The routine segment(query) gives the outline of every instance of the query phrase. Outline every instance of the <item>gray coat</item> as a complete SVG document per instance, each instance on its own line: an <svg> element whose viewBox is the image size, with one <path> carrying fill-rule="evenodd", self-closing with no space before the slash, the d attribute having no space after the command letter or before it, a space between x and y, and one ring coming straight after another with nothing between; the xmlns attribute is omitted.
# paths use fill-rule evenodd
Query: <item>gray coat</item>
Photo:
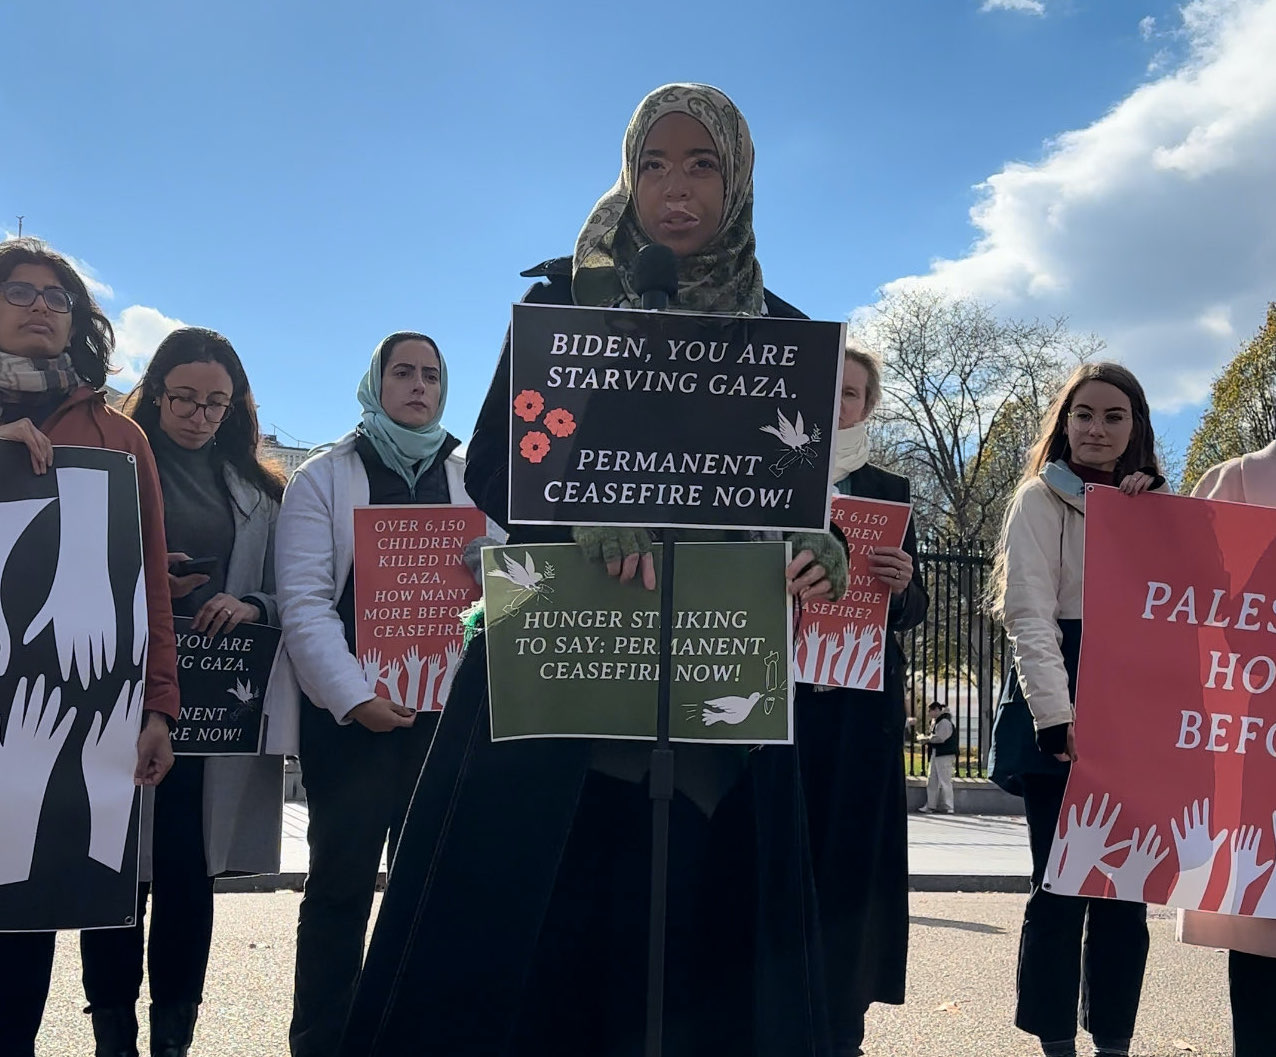
<svg viewBox="0 0 1276 1057"><path fill-rule="evenodd" d="M206 757L204 765L203 808L203 833L208 875L274 873L279 870L282 829L283 781L283 755L262 755L254 757ZM265 613L265 622L278 627L279 617L275 597L274 548L278 504L260 492L227 465L225 473L235 525L235 536L226 571L225 593L260 604ZM153 816L153 789L143 790L141 881L151 878L151 839Z"/></svg>

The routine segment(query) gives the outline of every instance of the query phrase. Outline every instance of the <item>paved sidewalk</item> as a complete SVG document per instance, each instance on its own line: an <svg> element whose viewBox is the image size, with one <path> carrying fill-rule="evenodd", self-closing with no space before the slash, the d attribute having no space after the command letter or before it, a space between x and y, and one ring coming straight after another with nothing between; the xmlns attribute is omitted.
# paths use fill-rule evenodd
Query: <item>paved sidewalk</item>
<svg viewBox="0 0 1276 1057"><path fill-rule="evenodd" d="M909 814L910 886L916 891L943 892L1027 892L1031 868L1026 824L1023 816L957 814L953 815ZM306 839L308 812L305 803L287 802L284 809L280 872L276 875L218 880L217 891L260 892L302 888L309 863Z"/></svg>

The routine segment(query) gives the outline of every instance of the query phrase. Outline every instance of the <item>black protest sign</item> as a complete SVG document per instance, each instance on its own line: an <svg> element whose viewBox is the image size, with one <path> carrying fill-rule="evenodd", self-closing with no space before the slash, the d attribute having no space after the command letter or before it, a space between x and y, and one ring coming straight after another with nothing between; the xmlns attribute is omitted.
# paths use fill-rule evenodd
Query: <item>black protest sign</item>
<svg viewBox="0 0 1276 1057"><path fill-rule="evenodd" d="M510 521L516 523L610 524L755 529L826 529L845 332L842 324L802 320L515 304L511 335Z"/></svg>
<svg viewBox="0 0 1276 1057"><path fill-rule="evenodd" d="M127 926L135 916L139 843L138 802L133 777L142 712L147 625L136 469L133 455L94 448L54 447L54 469L35 476L25 445L6 442L0 445L0 932Z"/></svg>
<svg viewBox="0 0 1276 1057"><path fill-rule="evenodd" d="M279 643L281 630L267 625L241 624L227 633L211 636L192 630L192 618L174 617L181 705L179 722L172 733L173 754L206 756L258 755L265 732L262 704Z"/></svg>

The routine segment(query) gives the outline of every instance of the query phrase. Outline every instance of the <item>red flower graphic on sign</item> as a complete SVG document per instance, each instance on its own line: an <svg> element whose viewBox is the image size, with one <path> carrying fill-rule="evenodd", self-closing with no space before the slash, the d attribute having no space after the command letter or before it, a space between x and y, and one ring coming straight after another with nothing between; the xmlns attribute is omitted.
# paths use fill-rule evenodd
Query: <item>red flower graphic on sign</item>
<svg viewBox="0 0 1276 1057"><path fill-rule="evenodd" d="M576 423L573 416L569 411L559 408L551 411L545 416L544 423L546 427L555 437L564 438L571 435L575 431Z"/></svg>
<svg viewBox="0 0 1276 1057"><path fill-rule="evenodd" d="M544 399L540 393L534 390L523 390L515 398L513 404L515 415L527 422L534 422L544 408Z"/></svg>
<svg viewBox="0 0 1276 1057"><path fill-rule="evenodd" d="M541 431L532 431L525 435L520 442L520 454L530 462L537 464L541 462L549 451L550 447L550 439Z"/></svg>

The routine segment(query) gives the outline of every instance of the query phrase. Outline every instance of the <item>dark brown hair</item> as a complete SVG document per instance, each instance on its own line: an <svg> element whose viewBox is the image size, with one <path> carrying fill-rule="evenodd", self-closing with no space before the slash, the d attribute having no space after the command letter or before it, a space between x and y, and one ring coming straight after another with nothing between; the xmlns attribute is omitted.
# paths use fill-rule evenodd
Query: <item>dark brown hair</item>
<svg viewBox="0 0 1276 1057"><path fill-rule="evenodd" d="M231 409L215 434L214 458L221 463L229 463L242 478L276 501L282 500L284 476L274 465L265 462L259 457L260 433L255 403L242 362L230 342L223 335L205 328L187 327L176 330L162 340L139 382L125 400L124 411L140 425L151 439L161 430L159 402L164 397L166 376L174 369L188 363L217 363L226 370L232 382Z"/></svg>

